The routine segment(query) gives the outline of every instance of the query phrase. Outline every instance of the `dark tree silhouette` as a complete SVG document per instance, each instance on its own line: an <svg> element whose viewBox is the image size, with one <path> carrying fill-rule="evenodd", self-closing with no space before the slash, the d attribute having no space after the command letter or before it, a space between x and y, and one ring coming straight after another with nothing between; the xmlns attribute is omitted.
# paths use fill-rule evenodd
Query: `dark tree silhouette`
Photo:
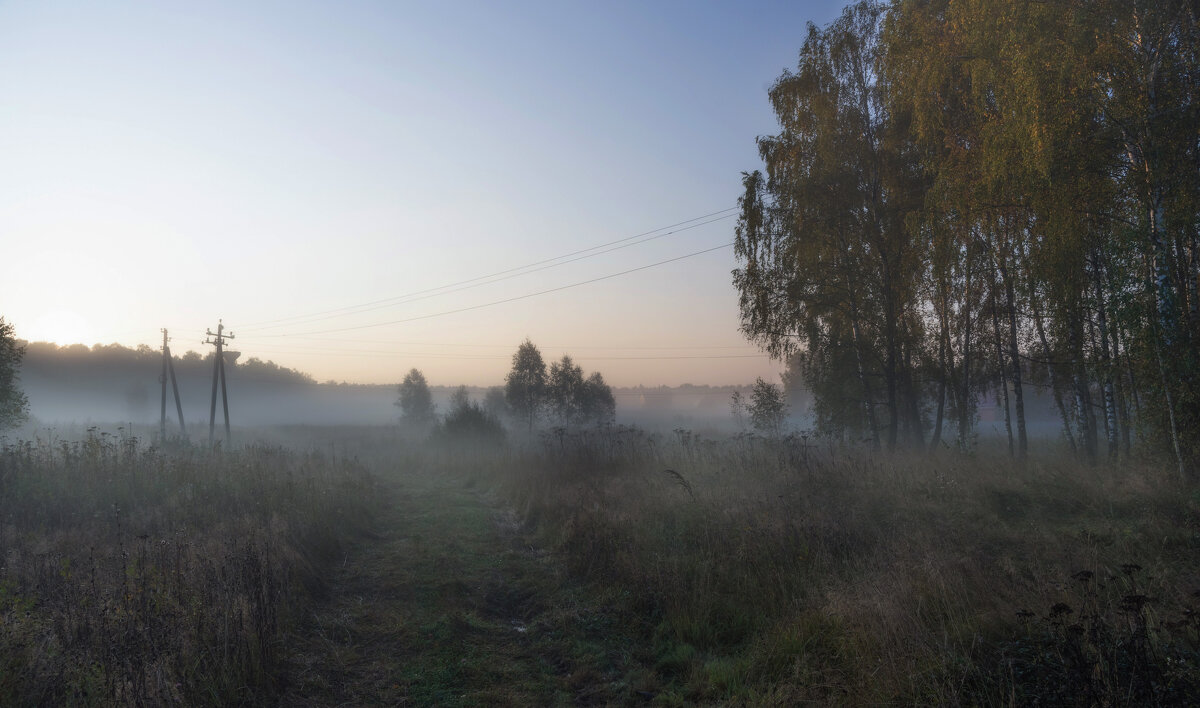
<svg viewBox="0 0 1200 708"><path fill-rule="evenodd" d="M513 366L506 378L505 397L515 416L526 421L528 430L532 432L534 422L538 414L544 406L547 382L546 367L538 348L527 338L513 355Z"/></svg>
<svg viewBox="0 0 1200 708"><path fill-rule="evenodd" d="M0 317L0 430L21 425L28 417L28 400L18 386L18 370L24 351L24 346L16 340L13 326Z"/></svg>
<svg viewBox="0 0 1200 708"><path fill-rule="evenodd" d="M414 367L405 377L399 388L399 398L395 403L402 411L401 420L407 424L417 426L427 425L433 422L435 409L427 382L423 374Z"/></svg>

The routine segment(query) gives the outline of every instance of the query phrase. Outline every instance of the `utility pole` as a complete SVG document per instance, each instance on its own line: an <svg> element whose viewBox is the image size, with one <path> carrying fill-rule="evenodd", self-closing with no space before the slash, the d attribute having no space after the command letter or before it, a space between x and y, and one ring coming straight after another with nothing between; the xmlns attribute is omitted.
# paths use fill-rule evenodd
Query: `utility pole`
<svg viewBox="0 0 1200 708"><path fill-rule="evenodd" d="M166 394L168 351L168 336L167 329L163 328L161 331L163 335L162 354L162 371L160 375L161 393L160 425L159 436L160 442L165 444L166 440Z"/></svg>
<svg viewBox="0 0 1200 708"><path fill-rule="evenodd" d="M211 449L214 442L216 403L218 382L219 378L223 406L225 429L225 440L226 448L230 447L231 435L223 352L225 340L235 338L233 333L223 334L223 325L220 319L216 333L209 330L205 332L210 339L205 340L204 344L214 344L216 348L215 352L210 417L209 445Z"/></svg>
<svg viewBox="0 0 1200 708"><path fill-rule="evenodd" d="M186 431L178 386L168 342L169 338L167 329L162 328L163 342L162 348L163 354L162 374L159 379L162 385L161 398L160 427L160 441L166 442L166 382L169 375L177 411L181 435L186 437Z"/></svg>

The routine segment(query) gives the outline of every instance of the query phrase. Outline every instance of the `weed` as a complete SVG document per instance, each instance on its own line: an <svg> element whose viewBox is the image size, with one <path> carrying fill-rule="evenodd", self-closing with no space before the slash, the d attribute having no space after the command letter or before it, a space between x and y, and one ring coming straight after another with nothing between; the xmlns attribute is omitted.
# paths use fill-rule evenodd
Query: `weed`
<svg viewBox="0 0 1200 708"><path fill-rule="evenodd" d="M207 705L260 702L277 691L282 638L297 625L301 610L310 603L340 545L362 527L372 507L371 478L359 464L262 446L216 455L178 444L171 452L144 446L132 436L114 436L92 430L81 441L23 441L0 447L0 662L0 702L4 704L153 705L172 703Z"/></svg>

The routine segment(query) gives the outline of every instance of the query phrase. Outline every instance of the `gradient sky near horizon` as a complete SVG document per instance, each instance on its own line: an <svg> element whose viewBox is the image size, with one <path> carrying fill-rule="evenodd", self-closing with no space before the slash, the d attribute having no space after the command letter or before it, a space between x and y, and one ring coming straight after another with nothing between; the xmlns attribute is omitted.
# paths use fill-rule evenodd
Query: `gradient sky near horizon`
<svg viewBox="0 0 1200 708"><path fill-rule="evenodd" d="M417 366L433 384L500 384L517 344L529 336L549 361L570 352L587 372L600 370L613 385L742 384L781 370L740 336L731 247L617 275L731 242L741 171L759 167L754 137L777 131L765 90L796 59L809 21L822 25L837 17L843 2L205 2L49 2L0 3L0 313L26 340L159 346L161 326L170 328L173 352L204 351L204 333L221 319L237 335L232 348L328 379L390 384Z"/></svg>

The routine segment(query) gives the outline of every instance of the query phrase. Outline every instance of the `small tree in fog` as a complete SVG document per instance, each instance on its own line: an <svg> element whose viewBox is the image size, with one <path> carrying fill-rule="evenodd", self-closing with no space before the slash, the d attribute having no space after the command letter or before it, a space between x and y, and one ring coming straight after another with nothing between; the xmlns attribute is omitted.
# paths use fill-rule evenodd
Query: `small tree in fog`
<svg viewBox="0 0 1200 708"><path fill-rule="evenodd" d="M497 418L477 403L471 400L466 386L461 386L451 394L449 410L441 424L434 429L432 439L438 442L459 446L466 445L474 448L499 446L503 444L505 437L504 427Z"/></svg>
<svg viewBox="0 0 1200 708"><path fill-rule="evenodd" d="M21 425L28 417L28 400L18 386L18 370L25 348L16 341L13 326L0 317L0 430Z"/></svg>
<svg viewBox="0 0 1200 708"><path fill-rule="evenodd" d="M584 383L581 393L581 401L580 405L582 420L602 424L610 423L615 417L615 399L611 389L606 383L599 372L593 372Z"/></svg>
<svg viewBox="0 0 1200 708"><path fill-rule="evenodd" d="M399 388L399 398L394 404L402 409L401 420L407 424L417 426L427 425L433 421L435 409L427 382L422 372L413 367L405 377Z"/></svg>
<svg viewBox="0 0 1200 708"><path fill-rule="evenodd" d="M547 381L546 368L539 349L527 338L519 347L513 356L513 368L506 377L505 397L514 415L519 419L526 421L529 431L532 432L533 423L543 406Z"/></svg>
<svg viewBox="0 0 1200 708"><path fill-rule="evenodd" d="M782 388L759 377L753 386L748 407L748 411L751 424L756 431L765 436L776 437L781 434L784 422L788 413L788 408Z"/></svg>
<svg viewBox="0 0 1200 708"><path fill-rule="evenodd" d="M611 421L615 414L615 400L610 389L598 371L585 379L581 367L575 364L569 355L564 355L560 361L551 364L547 390L547 401L557 420L563 425L580 425L590 423L602 424Z"/></svg>
<svg viewBox="0 0 1200 708"><path fill-rule="evenodd" d="M731 415L737 428L742 432L746 431L749 404L742 392L735 390L732 394L730 400L730 407Z"/></svg>
<svg viewBox="0 0 1200 708"><path fill-rule="evenodd" d="M471 402L468 390L465 385L461 385L451 393L449 400L450 414L452 414L468 407Z"/></svg>
<svg viewBox="0 0 1200 708"><path fill-rule="evenodd" d="M499 420L504 420L511 416L511 411L505 395L505 389L501 386L495 386L487 389L483 402L483 407L485 411Z"/></svg>
<svg viewBox="0 0 1200 708"><path fill-rule="evenodd" d="M581 367L575 364L570 356L564 354L561 360L550 365L547 389L547 401L554 416L561 424L570 425L580 422L581 414L581 396L584 386L584 379Z"/></svg>

